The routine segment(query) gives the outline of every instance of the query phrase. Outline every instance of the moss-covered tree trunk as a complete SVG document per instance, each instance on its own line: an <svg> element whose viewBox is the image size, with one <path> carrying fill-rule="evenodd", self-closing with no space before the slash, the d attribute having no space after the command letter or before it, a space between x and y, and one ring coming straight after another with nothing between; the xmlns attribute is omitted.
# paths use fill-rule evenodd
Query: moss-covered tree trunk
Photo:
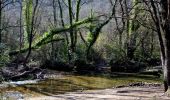
<svg viewBox="0 0 170 100"><path fill-rule="evenodd" d="M39 38L35 40L35 42L32 46L31 48L34 49L38 49L39 47L48 43L50 43L54 41L64 40L62 39L55 39L52 41L50 40L49 42L49 39L50 37L55 35L58 34L69 32L71 28L75 28L79 26L80 27L82 25L86 25L86 24L91 22L96 21L96 18L89 18L82 20L73 24L72 27L69 25L65 25L65 27L63 28L55 28L53 29L49 32L44 33L44 35ZM15 50L10 52L9 51L9 56L11 56L15 55L19 53L19 50ZM24 52L28 51L29 48L27 46L21 50L21 53L26 53Z"/></svg>
<svg viewBox="0 0 170 100"><path fill-rule="evenodd" d="M79 21L79 17L80 9L81 0L77 0L76 3L76 17L75 22L78 22ZM77 38L77 29L75 29L74 34L74 46L76 50Z"/></svg>
<svg viewBox="0 0 170 100"><path fill-rule="evenodd" d="M132 9L130 15L128 15L129 19L127 21L127 58L131 60L132 59L134 58L134 53L136 49L136 33L135 32L137 29L135 22L136 21L134 21L137 15L137 11L136 11L138 7L137 6L137 0L132 0L131 3L131 7Z"/></svg>
<svg viewBox="0 0 170 100"><path fill-rule="evenodd" d="M103 27L109 23L113 17L115 13L115 6L113 6L111 15L110 16L110 17L103 22L101 23L99 23L93 27L90 28L90 31L91 39L88 41L89 43L86 50L86 59L88 60L90 56L89 57L90 51L92 47L95 43L96 42Z"/></svg>
<svg viewBox="0 0 170 100"><path fill-rule="evenodd" d="M33 0L26 0L24 1L25 3L23 13L25 17L24 21L25 23L25 33L24 33L26 36L28 44L28 52L25 58L25 63L27 61L31 53L33 38L35 19L36 14L35 16L37 10L38 4L38 0L35 1L35 5L32 4L34 3Z"/></svg>

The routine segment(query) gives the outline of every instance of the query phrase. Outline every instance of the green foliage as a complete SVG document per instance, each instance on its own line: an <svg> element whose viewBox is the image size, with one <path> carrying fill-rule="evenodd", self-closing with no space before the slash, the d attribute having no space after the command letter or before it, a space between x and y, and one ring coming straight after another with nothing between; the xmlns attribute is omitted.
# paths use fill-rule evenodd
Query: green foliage
<svg viewBox="0 0 170 100"><path fill-rule="evenodd" d="M92 41L94 37L92 33L90 32L88 32L87 35L87 41L88 43L92 42Z"/></svg>
<svg viewBox="0 0 170 100"><path fill-rule="evenodd" d="M76 52L76 56L75 60L85 60L86 58L85 59L86 55L86 50L85 52L86 46L83 44L78 44L77 47Z"/></svg>
<svg viewBox="0 0 170 100"><path fill-rule="evenodd" d="M127 61L127 58L123 50L122 50L117 46L115 45L111 47L112 46L106 45L107 53L108 53L107 56L106 55L108 61L111 61L109 62L112 67L114 66L115 69L115 65L116 63L118 68L119 66L119 69L123 70L121 65L120 67L119 64L120 64ZM111 59L108 59L109 58Z"/></svg>
<svg viewBox="0 0 170 100"><path fill-rule="evenodd" d="M8 61L9 63L9 54L8 56L9 47L8 49L6 45L1 43L0 46L0 52L1 50L0 57L0 67L3 67Z"/></svg>
<svg viewBox="0 0 170 100"><path fill-rule="evenodd" d="M94 30L96 27L96 23L95 25L92 21L91 23L87 24L87 26L89 30L89 32L87 34L87 41L89 44L93 41L94 37Z"/></svg>
<svg viewBox="0 0 170 100"><path fill-rule="evenodd" d="M68 50L66 42L61 42L63 43L58 43L60 44L56 45L61 47L57 48L55 52L57 52L56 59L58 61L63 62L67 62L68 60L68 54L67 50L68 52L67 48ZM63 46L60 46L61 45Z"/></svg>

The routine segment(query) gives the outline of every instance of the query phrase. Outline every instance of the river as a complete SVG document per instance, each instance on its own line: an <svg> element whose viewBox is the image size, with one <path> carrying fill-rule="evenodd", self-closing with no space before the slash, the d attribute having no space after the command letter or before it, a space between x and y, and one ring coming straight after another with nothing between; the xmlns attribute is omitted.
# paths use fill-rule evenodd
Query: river
<svg viewBox="0 0 170 100"><path fill-rule="evenodd" d="M8 96L16 95L16 94L20 96L20 94L24 96L22 97L35 97L44 95L46 96L50 96L54 95L63 94L67 92L72 92L89 90L93 90L110 88L119 86L124 85L135 82L152 82L157 83L161 82L161 79L155 78L152 77L154 76L144 76L140 75L132 76L115 76L106 74L104 75L95 75L91 76L83 75L65 75L60 77L38 81L27 81L11 82L6 85L6 87L1 87L1 92L0 90L1 97ZM55 77L54 75L53 77Z"/></svg>

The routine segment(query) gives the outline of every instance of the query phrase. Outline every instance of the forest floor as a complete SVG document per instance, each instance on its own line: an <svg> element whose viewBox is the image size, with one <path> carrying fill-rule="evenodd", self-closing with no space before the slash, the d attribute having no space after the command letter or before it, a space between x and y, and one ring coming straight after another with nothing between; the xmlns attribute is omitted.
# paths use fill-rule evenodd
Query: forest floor
<svg viewBox="0 0 170 100"><path fill-rule="evenodd" d="M169 97L164 93L163 89L163 85L153 84L144 84L146 85L138 86L126 86L114 88L107 89L101 90L90 90L75 92L69 92L64 94L49 96L43 96L30 98L26 98L26 100L170 100L170 97Z"/></svg>

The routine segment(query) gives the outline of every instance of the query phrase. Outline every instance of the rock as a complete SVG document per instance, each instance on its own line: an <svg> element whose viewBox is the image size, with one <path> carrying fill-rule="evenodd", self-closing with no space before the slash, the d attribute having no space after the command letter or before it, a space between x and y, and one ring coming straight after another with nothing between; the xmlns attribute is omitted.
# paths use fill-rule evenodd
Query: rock
<svg viewBox="0 0 170 100"><path fill-rule="evenodd" d="M24 98L23 94L17 91L9 91L5 93L4 93L2 97L2 100L24 100Z"/></svg>

